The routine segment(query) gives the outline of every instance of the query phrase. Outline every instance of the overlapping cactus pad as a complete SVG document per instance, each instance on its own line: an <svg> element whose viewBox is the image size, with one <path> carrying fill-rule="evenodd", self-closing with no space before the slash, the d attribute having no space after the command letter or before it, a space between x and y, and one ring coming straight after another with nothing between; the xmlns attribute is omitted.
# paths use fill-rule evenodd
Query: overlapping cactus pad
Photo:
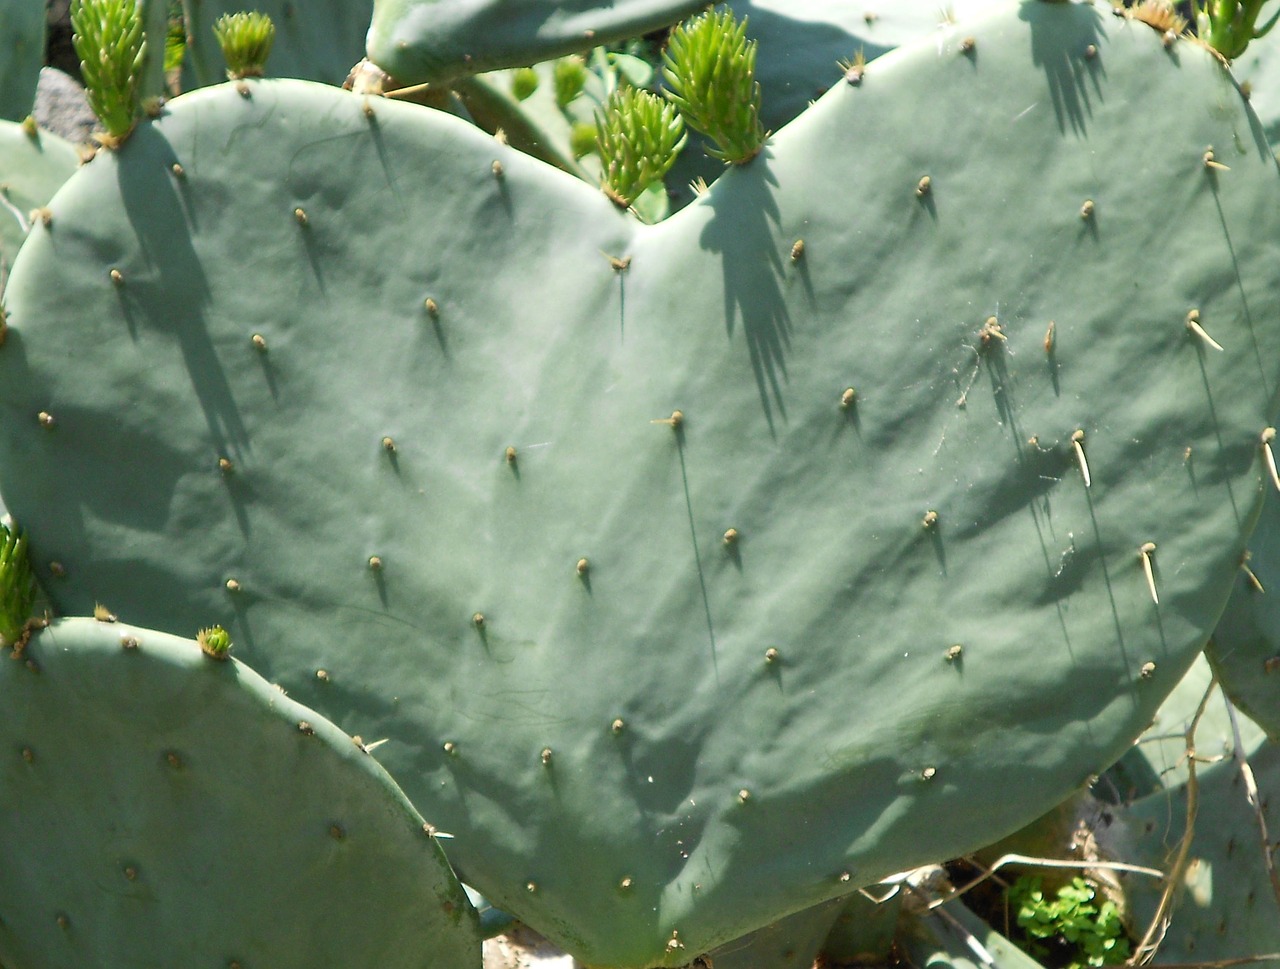
<svg viewBox="0 0 1280 969"><path fill-rule="evenodd" d="M1251 807L1239 764L1230 755L1200 771L1192 842L1187 854L1187 862L1174 894L1171 924L1161 941L1157 963L1209 962L1231 959L1257 959L1262 953L1274 953L1280 944L1280 897L1264 860L1258 816L1267 825L1273 845L1276 820L1272 808L1280 797L1280 749L1266 741L1244 751L1257 785L1258 808ZM1187 828L1187 790L1185 785L1143 798L1121 813L1127 856L1144 864L1162 866L1175 856ZM1164 885L1156 880L1134 879L1128 882L1134 920L1138 925L1147 925L1157 909ZM1209 702L1220 705L1222 701L1217 695Z"/></svg>
<svg viewBox="0 0 1280 969"><path fill-rule="evenodd" d="M18 659L0 662L0 689L6 712L0 724L0 959L8 969L94 969L98 967L263 966L314 969L321 967L385 966L409 969L479 969L480 947L477 917L425 823L374 759L329 722L291 700L241 664L207 658L194 641L112 622L67 618L36 634Z"/></svg>
<svg viewBox="0 0 1280 969"><path fill-rule="evenodd" d="M1228 695L1274 738L1280 737L1280 594L1280 513L1280 504L1272 495L1264 506L1258 525L1250 539L1249 554L1238 576L1235 588L1206 652L1215 672Z"/></svg>
<svg viewBox="0 0 1280 969"><path fill-rule="evenodd" d="M368 58L403 83L436 82L491 69L519 66L634 36L670 24L706 5L697 0L614 0L607 4L580 3L566 4L550 0L477 0L463 4L444 0L375 0L367 41Z"/></svg>
<svg viewBox="0 0 1280 969"><path fill-rule="evenodd" d="M468 881L594 966L680 965L718 944L898 869L979 847L1045 812L1138 735L1201 647L1223 607L1268 480L1261 442L1280 382L1280 176L1245 104L1211 53L1087 5L1026 3L947 37L886 55L856 88L842 83L677 217L645 227L582 182L487 139L455 118L294 82L256 82L197 91L75 176L53 202L53 228L29 239L10 282L11 335L0 356L0 487L31 538L41 577L63 609L110 601L128 620L181 631L216 619L234 632L242 658L354 734L391 738L377 753L422 812L456 835L449 854Z"/></svg>
<svg viewBox="0 0 1280 969"><path fill-rule="evenodd" d="M43 130L25 127L19 123L0 121L0 262L7 269L12 266L17 250L25 238L31 221L42 221L46 214L42 207L78 166L78 156L74 147L59 137Z"/></svg>
<svg viewBox="0 0 1280 969"><path fill-rule="evenodd" d="M0 119L18 121L28 116L32 111L39 75L43 61L46 29L45 12L40 4L19 2L0 3Z"/></svg>

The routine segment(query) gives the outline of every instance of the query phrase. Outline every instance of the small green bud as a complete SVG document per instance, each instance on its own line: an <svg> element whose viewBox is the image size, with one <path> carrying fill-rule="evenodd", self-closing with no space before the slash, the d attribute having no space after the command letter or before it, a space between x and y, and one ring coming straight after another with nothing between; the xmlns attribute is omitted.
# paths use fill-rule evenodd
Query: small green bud
<svg viewBox="0 0 1280 969"><path fill-rule="evenodd" d="M512 75L511 86L512 95L519 101L523 101L530 97L538 88L540 79L536 70L531 67L516 69Z"/></svg>
<svg viewBox="0 0 1280 969"><path fill-rule="evenodd" d="M555 62L553 72L556 102L559 107L563 110L584 91L589 73L582 57L575 55L559 59Z"/></svg>
<svg viewBox="0 0 1280 969"><path fill-rule="evenodd" d="M604 188L609 195L622 205L630 205L649 186L661 180L673 163L686 142L684 124L675 107L650 92L624 86L616 89L605 104L601 115L597 117L597 146L604 168Z"/></svg>
<svg viewBox="0 0 1280 969"><path fill-rule="evenodd" d="M747 18L737 23L731 11L709 12L691 19L673 29L664 58L664 76L667 83L666 97L677 106L689 126L707 135L718 147L707 150L710 155L729 163L745 164L759 153L767 136L759 117L761 93L755 78L756 41L746 41Z"/></svg>
<svg viewBox="0 0 1280 969"><path fill-rule="evenodd" d="M140 87L147 46L140 9L135 0L75 0L71 10L74 46L78 56L89 104L105 129L107 136L99 140L107 147L116 147L132 132L139 114Z"/></svg>
<svg viewBox="0 0 1280 969"><path fill-rule="evenodd" d="M228 658L232 643L228 633L221 625L199 630L197 637L197 643L205 654L214 660L224 660Z"/></svg>
<svg viewBox="0 0 1280 969"><path fill-rule="evenodd" d="M214 24L213 30L228 66L227 75L229 79L263 76L274 38L274 26L270 18L265 14L256 11L222 15Z"/></svg>
<svg viewBox="0 0 1280 969"><path fill-rule="evenodd" d="M570 146L573 157L579 159L595 152L598 130L596 125L589 122L575 122L570 131Z"/></svg>

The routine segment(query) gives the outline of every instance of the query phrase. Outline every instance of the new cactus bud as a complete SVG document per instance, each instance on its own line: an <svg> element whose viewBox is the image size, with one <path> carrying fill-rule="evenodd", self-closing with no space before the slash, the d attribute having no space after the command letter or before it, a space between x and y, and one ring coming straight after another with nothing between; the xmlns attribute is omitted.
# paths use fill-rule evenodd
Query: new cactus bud
<svg viewBox="0 0 1280 969"><path fill-rule="evenodd" d="M133 0L76 0L71 11L74 47L78 56L89 104L107 132L100 140L107 147L117 147L132 131L137 121L140 105L140 88L147 47L140 6Z"/></svg>
<svg viewBox="0 0 1280 969"><path fill-rule="evenodd" d="M707 149L710 155L732 164L745 164L761 151L767 136L760 118L760 87L755 78L756 42L746 40L747 19L737 22L730 11L711 11L690 19L673 30L664 57L664 74L668 87L665 94L678 108L689 126L707 135L717 147Z"/></svg>
<svg viewBox="0 0 1280 969"><path fill-rule="evenodd" d="M232 645L229 634L220 625L199 630L196 640L203 653L210 658L221 661L227 659Z"/></svg>
<svg viewBox="0 0 1280 969"><path fill-rule="evenodd" d="M623 86L614 91L597 117L596 147L604 167L603 180L605 192L622 206L630 205L649 186L660 181L672 165L686 142L684 123L675 107L650 92Z"/></svg>
<svg viewBox="0 0 1280 969"><path fill-rule="evenodd" d="M519 101L527 100L537 89L539 85L539 77L537 71L529 66L515 70L512 76L511 83L511 94Z"/></svg>
<svg viewBox="0 0 1280 969"><path fill-rule="evenodd" d="M576 160L596 152L597 126L589 122L575 122L570 131L569 138L570 152Z"/></svg>
<svg viewBox="0 0 1280 969"><path fill-rule="evenodd" d="M583 57L576 55L560 58L554 63L553 74L556 103L561 109L565 108L582 93L588 78L588 73Z"/></svg>
<svg viewBox="0 0 1280 969"><path fill-rule="evenodd" d="M250 77L262 76L273 44L275 29L271 20L267 15L257 12L225 14L216 21L213 30L227 64L227 78L235 80Z"/></svg>

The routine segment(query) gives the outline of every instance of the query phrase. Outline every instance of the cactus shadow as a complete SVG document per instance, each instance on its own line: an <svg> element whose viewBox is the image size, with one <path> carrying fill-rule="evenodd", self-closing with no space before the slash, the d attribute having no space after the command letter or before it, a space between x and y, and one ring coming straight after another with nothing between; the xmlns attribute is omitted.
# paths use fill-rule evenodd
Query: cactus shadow
<svg viewBox="0 0 1280 969"><path fill-rule="evenodd" d="M244 645L247 654L240 657L246 661L253 660L256 665L259 661L256 637L249 616L249 611L251 606L258 598L252 594L241 590L232 597L232 609L236 618L232 628L236 635Z"/></svg>
<svg viewBox="0 0 1280 969"><path fill-rule="evenodd" d="M1103 550L1106 548L1096 514L1091 488L1085 487L1084 492L1094 539L1094 550L1093 555L1101 571L1116 638L1116 643L1126 666L1132 666L1121 620L1120 613L1115 594L1114 581ZM1160 635L1163 641L1163 630Z"/></svg>
<svg viewBox="0 0 1280 969"><path fill-rule="evenodd" d="M986 370L994 405L1002 426L1008 429L1010 442L1016 461L1025 461L1024 443L1027 439L1019 422L1018 409L1013 398L1013 390L1003 343L983 348L979 351L979 363Z"/></svg>
<svg viewBox="0 0 1280 969"><path fill-rule="evenodd" d="M638 744L624 734L621 755L629 792L635 804L652 819L676 815L695 790L699 755L704 739L702 735L678 737L670 736Z"/></svg>
<svg viewBox="0 0 1280 969"><path fill-rule="evenodd" d="M1221 426L1218 416L1213 392L1205 362L1206 349L1196 341L1197 362L1199 366L1209 418L1212 425L1219 453L1227 453L1229 449L1222 437ZM1243 520L1230 479L1223 476L1221 482L1225 487L1232 509L1233 515L1237 523L1241 523ZM1194 487L1196 483L1196 478L1189 458L1184 462L1187 466Z"/></svg>
<svg viewBox="0 0 1280 969"><path fill-rule="evenodd" d="M1250 307L1247 291L1240 273L1238 257L1226 216L1222 206L1216 171L1208 170L1206 182L1212 194L1223 234L1224 241L1230 254L1233 269L1232 278L1242 307L1244 321L1248 330L1256 363L1258 367L1258 378L1268 399L1274 396L1275 391L1267 374L1267 369L1258 339L1255 320ZM1250 121L1257 149L1269 159L1272 155L1256 117L1251 116ZM1206 391L1209 385L1205 376Z"/></svg>
<svg viewBox="0 0 1280 969"><path fill-rule="evenodd" d="M679 456L682 486L690 530L692 548L699 584L699 588L704 610L709 639L711 658L717 682L719 681L718 659L715 628L711 609L704 565L701 558L697 535L697 528L689 485L685 453L685 439L683 425L675 429Z"/></svg>
<svg viewBox="0 0 1280 969"><path fill-rule="evenodd" d="M435 337L442 353L445 358L449 360L450 356L446 335L437 316L432 315L431 319L431 323Z"/></svg>
<svg viewBox="0 0 1280 969"><path fill-rule="evenodd" d="M858 400L855 399L853 403L844 411L842 426L852 427L857 437L861 440L862 434L862 424Z"/></svg>
<svg viewBox="0 0 1280 969"><path fill-rule="evenodd" d="M726 331L731 339L740 320L764 415L772 436L777 437L775 415L786 421L784 387L788 380L785 357L790 347L791 322L780 284L786 275L776 240L782 219L772 192L777 183L768 166L769 150L768 146L748 165L729 171L717 181L705 199L715 213L704 228L700 240L701 248L721 255Z"/></svg>
<svg viewBox="0 0 1280 969"><path fill-rule="evenodd" d="M816 306L816 298L813 286L809 265L806 258L801 258L795 265L795 277L798 278L804 291L807 303L811 307Z"/></svg>
<svg viewBox="0 0 1280 969"><path fill-rule="evenodd" d="M127 288L125 315L137 309L145 312L148 319L176 338L216 449L221 453L241 457L249 448L248 434L235 403L229 382L209 335L205 309L211 298L207 277L193 244L193 230L186 214L187 207L168 173L177 156L154 126L143 125L134 131L128 148L137 155L157 156L162 164L117 165L118 184L124 209L147 267L157 276L154 282L145 280ZM131 331L137 325L130 318Z"/></svg>
<svg viewBox="0 0 1280 969"><path fill-rule="evenodd" d="M740 546L741 539L724 546L725 555L739 573L743 573L743 565L742 554Z"/></svg>
<svg viewBox="0 0 1280 969"><path fill-rule="evenodd" d="M1047 6L1035 0L1023 0L1018 16L1030 25L1033 63L1044 71L1059 131L1065 135L1069 130L1077 136L1085 136L1092 111L1092 97L1102 98L1098 77L1101 70L1096 60L1085 60L1085 50L1091 46L1096 50L1101 37L1099 26L1102 15L1090 6L1067 4ZM1092 96L1085 75L1095 89Z"/></svg>
<svg viewBox="0 0 1280 969"><path fill-rule="evenodd" d="M228 499L238 526L244 538L248 539L251 532L251 526L248 515L248 506L255 498L255 491L251 483L239 476L233 475L224 479Z"/></svg>
<svg viewBox="0 0 1280 969"><path fill-rule="evenodd" d="M273 401L279 402L279 392L276 369L267 355L264 353L260 355L259 363L269 392Z"/></svg>
<svg viewBox="0 0 1280 969"><path fill-rule="evenodd" d="M300 228L300 235L307 260L310 266L317 285L322 295L327 294L327 289L321 267L319 247L315 235L315 229L310 225L305 225Z"/></svg>
<svg viewBox="0 0 1280 969"><path fill-rule="evenodd" d="M917 207L925 211L933 222L936 223L938 219L937 206L932 191L917 195Z"/></svg>
<svg viewBox="0 0 1280 969"><path fill-rule="evenodd" d="M948 573L945 545L943 539L941 522L937 522L927 530L927 535L931 545L941 573L945 577Z"/></svg>
<svg viewBox="0 0 1280 969"><path fill-rule="evenodd" d="M55 414L60 426L41 434L51 434L56 447L50 451L50 458L67 480L93 484L79 489L80 507L105 520L115 520L125 508L134 523L146 529L162 529L178 485L189 463L186 455L147 429L121 419L119 415L87 407L67 406L60 406ZM39 474L4 476L5 499L10 511L17 513L47 507L47 478ZM10 329L5 344L8 372L16 383L29 370L22 331ZM57 524L61 533L71 532L77 545L84 541L83 515L74 524L64 516ZM93 468L101 446L108 446L121 458L102 468ZM15 415L9 410L4 419L35 421L29 414ZM28 454L21 458L30 466L34 459Z"/></svg>

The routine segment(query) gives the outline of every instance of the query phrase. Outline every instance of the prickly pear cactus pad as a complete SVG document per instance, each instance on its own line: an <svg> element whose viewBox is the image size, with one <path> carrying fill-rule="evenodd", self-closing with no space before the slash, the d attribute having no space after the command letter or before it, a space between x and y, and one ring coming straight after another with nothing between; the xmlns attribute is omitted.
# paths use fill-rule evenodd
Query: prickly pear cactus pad
<svg viewBox="0 0 1280 969"><path fill-rule="evenodd" d="M1280 738L1280 502L1272 494L1265 503L1258 524L1249 542L1248 558L1243 562L1228 604L1206 649L1206 654L1223 688L1237 705L1267 731L1273 739Z"/></svg>
<svg viewBox="0 0 1280 969"><path fill-rule="evenodd" d="M44 205L78 166L77 150L66 141L48 132L17 123L0 121L0 259L6 268L12 266L18 249L27 234L30 222L44 219Z"/></svg>
<svg viewBox="0 0 1280 969"><path fill-rule="evenodd" d="M447 80L481 71L524 65L642 34L672 24L706 6L705 0L615 0L607 4L581 3L566 4L552 0L477 0L461 4L447 0L374 0L372 21L367 36L367 57L403 84Z"/></svg>
<svg viewBox="0 0 1280 969"><path fill-rule="evenodd" d="M1263 37L1252 41L1244 54L1233 63L1233 73L1242 83L1249 86L1251 106L1259 116L1273 149L1280 151L1280 34L1273 30Z"/></svg>
<svg viewBox="0 0 1280 969"><path fill-rule="evenodd" d="M0 0L0 119L19 121L32 113L41 66L43 62L46 25L45 20L45 5L25 0Z"/></svg>
<svg viewBox="0 0 1280 969"><path fill-rule="evenodd" d="M769 130L776 130L799 114L810 101L842 78L837 63L862 56L868 62L894 48L932 35L936 41L963 29L963 22L1001 6L1011 7L1011 0L960 0L943 5L933 0L734 0L728 5L739 19L749 19L749 36L760 43L755 72L764 92L762 119Z"/></svg>
<svg viewBox="0 0 1280 969"><path fill-rule="evenodd" d="M66 618L37 633L17 660L0 662L0 753L0 959L8 969L198 966L346 967L391 966L418 969L480 969L480 941L475 914L423 820L377 762L348 736L238 663L210 661L193 641L113 622Z"/></svg>
<svg viewBox="0 0 1280 969"><path fill-rule="evenodd" d="M1248 802L1238 763L1230 756L1198 772L1198 798L1194 833L1185 870L1174 895L1171 922L1163 937L1154 963L1200 963L1262 956L1280 949L1280 900L1265 867L1257 814ZM1186 829L1187 793L1185 784L1166 792L1153 794L1118 812L1119 822L1111 836L1122 838L1127 860L1166 868ZM1273 840L1277 823L1274 807L1280 803L1280 747L1265 740L1249 749L1247 760L1255 776L1263 815ZM1126 880L1134 923L1144 929L1156 911L1164 885L1153 879L1131 878ZM1216 696L1209 702L1221 705L1221 698Z"/></svg>
<svg viewBox="0 0 1280 969"><path fill-rule="evenodd" d="M907 867L989 844L1047 810L1125 750L1200 650L1226 600L1268 479L1262 445L1280 381L1280 174L1234 86L1210 53L1085 5L1031 3L975 23L940 52L934 39L887 54L859 88L841 84L677 217L644 227L592 188L438 113L289 81L197 90L78 173L52 201L53 223L26 243L9 281L10 337L0 354L0 491L30 537L39 577L66 611L108 601L132 621L183 632L216 622L232 632L238 655L355 735L391 738L377 753L422 811L451 833L450 858L481 892L595 966L676 965L786 915Z"/></svg>

